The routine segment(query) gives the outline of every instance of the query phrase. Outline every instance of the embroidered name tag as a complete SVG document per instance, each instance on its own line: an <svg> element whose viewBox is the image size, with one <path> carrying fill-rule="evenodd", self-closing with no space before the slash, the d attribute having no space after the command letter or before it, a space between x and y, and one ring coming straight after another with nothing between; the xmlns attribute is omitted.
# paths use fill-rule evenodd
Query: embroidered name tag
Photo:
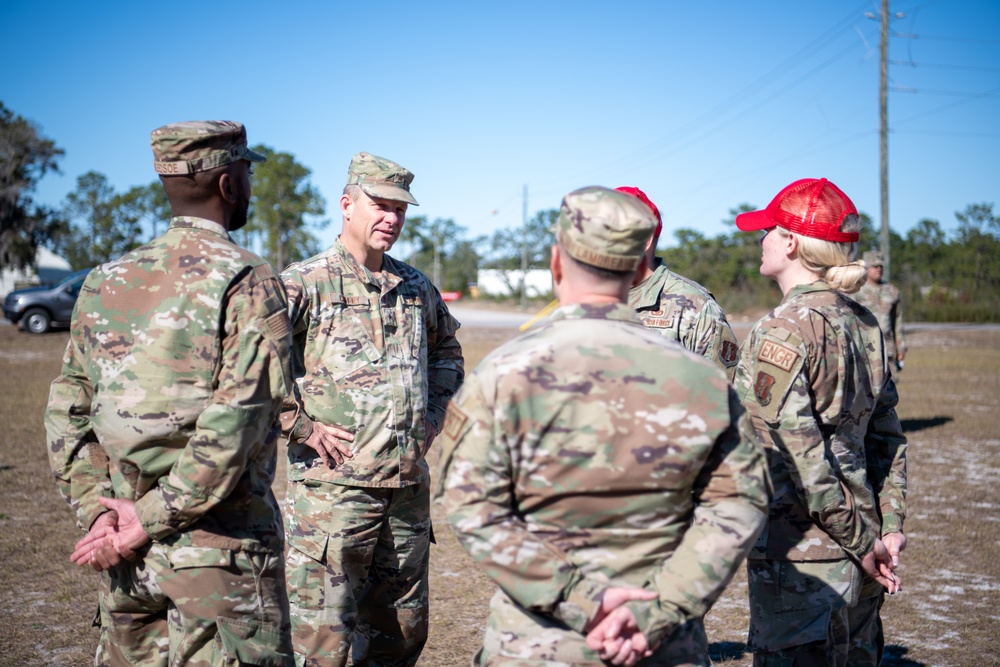
<svg viewBox="0 0 1000 667"><path fill-rule="evenodd" d="M793 348L769 341L764 341L761 347L757 359L775 366L785 371L790 371L799 357L799 352Z"/></svg>

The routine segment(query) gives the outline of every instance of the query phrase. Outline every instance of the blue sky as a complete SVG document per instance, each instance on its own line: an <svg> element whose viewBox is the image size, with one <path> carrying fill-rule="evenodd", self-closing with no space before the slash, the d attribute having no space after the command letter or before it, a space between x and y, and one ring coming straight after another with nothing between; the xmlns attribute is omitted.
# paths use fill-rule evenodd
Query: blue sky
<svg viewBox="0 0 1000 667"><path fill-rule="evenodd" d="M582 185L638 185L665 213L664 247L676 226L720 234L729 209L744 201L762 207L785 185L801 177L828 177L879 222L878 77L878 21L864 17L877 3L808 0L751 2L569 2L512 0L501 2L57 2L6 0L0 6L0 101L37 124L66 151L61 175L47 175L35 195L38 201L57 206L86 170L102 171L119 191L154 180L148 140L150 130L170 121L215 118L240 120L248 126L250 141L292 153L313 172L312 181L327 199L331 224L319 237L329 244L341 228L336 206L351 156L361 149L399 162L417 174L411 190L422 205L411 213L454 219L474 236L521 224L523 186L528 185L530 212L557 207L563 194ZM890 96L890 221L901 234L926 216L953 230L954 212L981 201L1000 203L1000 4L994 1L894 0L890 60Z"/></svg>

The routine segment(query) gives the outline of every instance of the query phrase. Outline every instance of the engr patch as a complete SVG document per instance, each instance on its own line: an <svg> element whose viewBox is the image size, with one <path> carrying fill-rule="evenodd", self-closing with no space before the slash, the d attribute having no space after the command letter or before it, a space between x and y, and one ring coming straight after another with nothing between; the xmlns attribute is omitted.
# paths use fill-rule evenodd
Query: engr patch
<svg viewBox="0 0 1000 667"><path fill-rule="evenodd" d="M765 340L760 349L757 359L763 361L779 368L787 372L791 370L799 357L799 351L791 347L774 342L769 340Z"/></svg>

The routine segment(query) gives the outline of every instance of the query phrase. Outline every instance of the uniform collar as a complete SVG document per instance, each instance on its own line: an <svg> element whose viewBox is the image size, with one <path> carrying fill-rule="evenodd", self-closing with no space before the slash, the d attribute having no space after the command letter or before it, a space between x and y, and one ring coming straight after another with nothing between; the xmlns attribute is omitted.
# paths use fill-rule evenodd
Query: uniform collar
<svg viewBox="0 0 1000 667"><path fill-rule="evenodd" d="M602 319L632 322L642 325L633 307L626 303L598 304L572 304L560 307L552 313L549 320L554 321L566 319Z"/></svg>
<svg viewBox="0 0 1000 667"><path fill-rule="evenodd" d="M659 303L660 294L662 290L662 283L661 279L663 275L668 272L666 265L661 258L657 257L654 261L654 268L652 273L640 283L630 290L630 294L629 301L634 304L636 309L649 307Z"/></svg>
<svg viewBox="0 0 1000 667"><path fill-rule="evenodd" d="M829 292L833 291L825 281L820 280L812 283L797 285L790 290L787 295L783 298L782 303L784 303L795 297L803 294L821 292Z"/></svg>
<svg viewBox="0 0 1000 667"><path fill-rule="evenodd" d="M231 237L224 226L216 222L203 218L192 216L176 216L171 219L168 229L181 228L191 228L204 230L218 235L223 238L232 241Z"/></svg>
<svg viewBox="0 0 1000 667"><path fill-rule="evenodd" d="M378 276L363 265L351 254L338 236L331 250L334 255L361 281L368 284L379 286L382 293L386 293L401 282L401 278L394 269L395 262L388 254L383 254L382 268Z"/></svg>

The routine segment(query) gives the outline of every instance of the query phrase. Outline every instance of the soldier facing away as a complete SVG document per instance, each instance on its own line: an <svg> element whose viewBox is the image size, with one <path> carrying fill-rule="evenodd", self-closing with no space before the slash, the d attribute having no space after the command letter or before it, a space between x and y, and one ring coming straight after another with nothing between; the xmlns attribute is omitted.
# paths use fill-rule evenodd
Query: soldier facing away
<svg viewBox="0 0 1000 667"><path fill-rule="evenodd" d="M864 252L863 259L867 265L867 280L852 298L872 312L875 316L883 333L887 355L898 371L902 369L907 349L902 322L902 309L899 291L894 284L882 281L884 264L882 253L875 251Z"/></svg>
<svg viewBox="0 0 1000 667"><path fill-rule="evenodd" d="M698 283L672 272L655 253L658 240L662 230L662 218L659 210L640 188L623 186L616 189L637 197L649 207L656 217L657 226L645 252L645 260L636 273L635 283L629 293L628 301L636 310L644 325L671 340L677 341L687 349L717 363L732 381L738 357L738 347L735 336L722 310L711 293Z"/></svg>
<svg viewBox="0 0 1000 667"><path fill-rule="evenodd" d="M287 404L281 420L289 439L287 536L290 548L287 560L294 648L298 659L309 665L345 665L350 655L355 665L414 665L426 641L428 626L428 564L430 537L429 478L425 456L443 420L447 403L464 378L463 357L455 335L460 325L449 312L438 291L421 272L387 255L403 228L407 206L418 204L408 190L414 174L396 163L362 152L353 157L340 204L344 230L331 249L283 271L294 335L296 394Z"/></svg>
<svg viewBox="0 0 1000 667"><path fill-rule="evenodd" d="M529 332L494 351L473 371L449 406L443 433L438 493L459 541L500 588L491 600L488 627L474 664L532 666L626 664L709 665L702 618L735 572L763 523L768 495L763 453L753 443L748 421L721 369L642 326L626 297L656 223L651 210L634 196L594 186L566 195L556 224L551 266L559 309Z"/></svg>
<svg viewBox="0 0 1000 667"><path fill-rule="evenodd" d="M905 465L906 440L895 411L897 397L877 322L870 313L842 293L854 293L865 278L865 268L854 259L861 221L851 200L827 179L802 179L784 188L764 210L740 214L735 222L742 231L763 230L761 274L775 280L785 297L780 305L757 323L743 346L734 385L751 416L754 428L766 451L773 488L768 523L747 560L751 614L748 645L754 654L754 666L793 665L875 666L881 662L883 639L879 611L886 591L895 592L900 586L894 570L906 541L903 531L906 486Z"/></svg>
<svg viewBox="0 0 1000 667"><path fill-rule="evenodd" d="M166 232L149 243L91 271L80 291L61 375L52 384L46 418L49 459L60 490L88 535L77 544L72 560L100 571L101 638L95 664L156 666L293 665L280 515L271 487L275 471L280 407L291 385L290 332L284 292L278 277L264 260L231 242L229 233L245 225L251 193L251 163L265 160L248 149L244 126L227 120L169 124L152 132L151 148L174 215Z"/></svg>

